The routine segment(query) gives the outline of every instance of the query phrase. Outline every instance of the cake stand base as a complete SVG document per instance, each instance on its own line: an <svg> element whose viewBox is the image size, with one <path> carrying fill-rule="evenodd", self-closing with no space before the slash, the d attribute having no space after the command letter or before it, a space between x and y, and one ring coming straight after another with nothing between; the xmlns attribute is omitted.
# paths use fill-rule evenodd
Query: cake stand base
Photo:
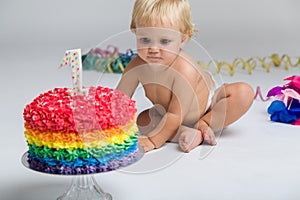
<svg viewBox="0 0 300 200"><path fill-rule="evenodd" d="M72 182L69 188L64 194L57 198L57 200L112 200L112 196L108 193L105 193L99 186L94 178L94 174L98 173L100 173L101 172L96 172L93 174L79 175L54 174L52 174L48 172L40 171L36 169L31 168L29 162L28 163L29 153L25 152L22 157L21 160L23 165L29 169L39 172L54 175L68 176L72 176ZM126 166L128 166L136 162L141 159L144 154L143 148L142 147L138 145L138 151L136 157L130 162Z"/></svg>
<svg viewBox="0 0 300 200"><path fill-rule="evenodd" d="M104 192L97 183L93 175L82 175L78 176L74 176L72 179L72 182L68 190L61 196L56 199L58 200L112 200L112 196L109 194Z"/></svg>

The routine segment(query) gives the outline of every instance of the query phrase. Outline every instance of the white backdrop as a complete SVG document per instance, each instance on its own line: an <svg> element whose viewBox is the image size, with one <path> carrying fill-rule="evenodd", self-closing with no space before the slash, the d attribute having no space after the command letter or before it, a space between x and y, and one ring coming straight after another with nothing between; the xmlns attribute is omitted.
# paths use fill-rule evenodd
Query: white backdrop
<svg viewBox="0 0 300 200"><path fill-rule="evenodd" d="M7 53L9 48L29 51L44 48L61 48L65 49L77 47L89 47L94 46L111 36L120 32L129 30L129 24L134 0L92 0L82 1L60 0L45 1L33 0L21 1L23 0L0 0L0 46L1 50ZM300 42L299 32L300 28L300 2L295 0L190 0L193 20L199 32L196 37L196 40L202 43L215 58L234 58L238 56L244 57L255 56L263 56L268 55L272 52L285 53L295 55L299 53L298 46Z"/></svg>

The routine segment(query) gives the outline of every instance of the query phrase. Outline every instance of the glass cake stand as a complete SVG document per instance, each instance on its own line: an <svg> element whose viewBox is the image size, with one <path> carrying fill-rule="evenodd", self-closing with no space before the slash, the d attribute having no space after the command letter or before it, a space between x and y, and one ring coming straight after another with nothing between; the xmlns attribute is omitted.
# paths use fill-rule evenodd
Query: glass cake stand
<svg viewBox="0 0 300 200"><path fill-rule="evenodd" d="M62 173L61 176L73 176L72 181L69 187L65 192L65 193L58 197L57 200L112 200L112 198L111 194L104 192L102 189L98 184L94 177L94 174L100 173L104 173L102 172L97 172L93 174L71 175L63 175ZM50 174L52 173L43 172L30 168L28 161L28 152L25 152L22 157L21 160L23 165L28 169L42 173L46 173L52 175L59 175L61 174ZM141 159L144 154L143 148L140 146L138 146L138 152L137 156L132 162L127 165L128 166L136 162ZM124 167L117 168L120 169L126 167L125 165ZM112 171L108 171L106 172L110 172Z"/></svg>

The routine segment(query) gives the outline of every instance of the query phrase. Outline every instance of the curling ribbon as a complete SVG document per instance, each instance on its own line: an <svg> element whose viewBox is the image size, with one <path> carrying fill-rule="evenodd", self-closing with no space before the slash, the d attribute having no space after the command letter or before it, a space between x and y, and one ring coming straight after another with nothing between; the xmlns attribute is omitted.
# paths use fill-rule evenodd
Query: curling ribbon
<svg viewBox="0 0 300 200"><path fill-rule="evenodd" d="M264 57L260 57L250 58L246 60L242 58L238 58L234 59L232 63L225 61L212 60L207 63L203 61L198 61L199 66L204 69L209 69L211 65L215 65L216 67L214 74L220 73L221 69L225 67L229 75L232 76L235 74L236 69L240 66L245 70L247 70L248 74L252 74L253 70L260 64L266 71L266 72L270 72L271 66L279 67L283 65L285 70L288 70L290 66L293 67L298 67L300 64L300 56L293 58L297 62L293 63L292 58L286 54L284 54L280 57L279 55L275 53L270 56ZM127 50L126 53L120 53L116 47L109 45L105 51L100 48L92 49L85 55L83 55L83 70L89 70L94 69L98 71L104 72L115 73L122 73L125 69L130 60L136 56L137 54L130 49ZM113 51L110 51L109 48L113 48Z"/></svg>
<svg viewBox="0 0 300 200"><path fill-rule="evenodd" d="M256 67L259 63L260 63L263 68L268 72L270 72L271 65L272 66L279 67L283 65L285 70L289 70L289 66L294 67L296 67L300 65L300 56L298 57L296 62L292 64L292 58L284 53L281 57L277 54L272 54L271 56L267 57L259 58L261 57L251 58L247 59L249 60L245 60L241 58L236 58L231 64L228 62L224 61L212 60L214 61L209 61L207 65L204 61L198 61L197 63L204 69L209 69L209 67L213 64L217 65L216 66L216 70L214 74L220 73L221 69L221 68L226 67L227 71L230 76L233 76L238 66L242 66L242 69L247 69L248 73L248 74L252 74L252 72Z"/></svg>
<svg viewBox="0 0 300 200"><path fill-rule="evenodd" d="M257 99L259 97L261 101L265 102L271 99L269 98L271 97L268 97L264 98L261 91L260 86L257 86L256 91L254 98L255 99Z"/></svg>
<svg viewBox="0 0 300 200"><path fill-rule="evenodd" d="M111 73L120 73L124 72L125 68L132 58L136 56L137 54L135 53L130 49L127 50L126 53L122 53L118 52L118 48L114 46L110 45L104 50L100 48L91 49L88 53L82 56L83 64L83 70L94 70L99 71L104 73L108 72Z"/></svg>

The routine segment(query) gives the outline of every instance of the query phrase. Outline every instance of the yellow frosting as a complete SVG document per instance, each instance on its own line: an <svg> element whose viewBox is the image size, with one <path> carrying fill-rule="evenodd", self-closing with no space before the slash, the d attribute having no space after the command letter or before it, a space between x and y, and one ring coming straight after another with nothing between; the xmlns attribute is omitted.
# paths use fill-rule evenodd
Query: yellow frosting
<svg viewBox="0 0 300 200"><path fill-rule="evenodd" d="M49 148L55 148L57 149L66 148L70 149L79 148L95 147L100 148L108 145L121 144L126 140L128 140L130 136L135 134L138 130L137 126L134 124L128 129L115 129L115 128L107 130L101 131L96 131L79 134L77 133L61 133L41 132L27 128L24 134L29 144L34 144L38 146L45 146Z"/></svg>

